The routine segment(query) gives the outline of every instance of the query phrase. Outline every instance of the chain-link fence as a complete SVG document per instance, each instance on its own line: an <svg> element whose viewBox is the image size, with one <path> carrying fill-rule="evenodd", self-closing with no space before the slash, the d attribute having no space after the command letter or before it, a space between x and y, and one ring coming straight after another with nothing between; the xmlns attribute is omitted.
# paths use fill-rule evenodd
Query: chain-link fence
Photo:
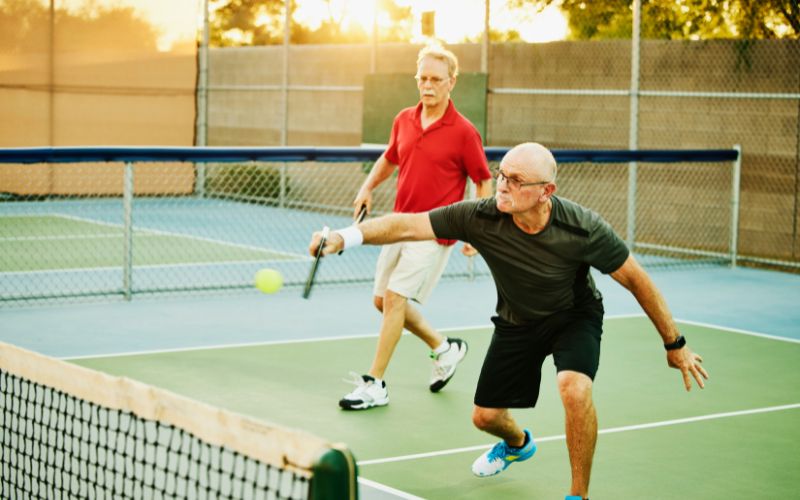
<svg viewBox="0 0 800 500"><path fill-rule="evenodd" d="M559 192L595 208L653 264L690 245L682 233L706 232L691 255L722 259L731 252L742 264L800 270L800 39L721 40L660 40L636 38L545 43L464 43L447 46L458 55L462 72L487 74L485 144L505 147L529 140L554 148L606 149L742 148L740 175L703 164L644 164L563 165ZM349 202L371 163L154 164L145 162L131 165L75 163L0 166L0 238L15 245L0 253L0 291L5 302L24 302L33 297L123 295L185 289L221 289L248 286L253 268L280 261L288 283L303 281L306 237L312 228L349 220ZM365 79L376 73L404 75L412 86L418 45L403 42L341 45L293 45L210 49L198 54L197 143L219 146L359 146L364 136ZM149 133L153 143L185 144L192 131L169 120L193 111L186 89L186 68L195 69L195 57L169 61L159 54L151 75L157 84L119 86L120 68L141 73L144 67L137 58L102 66L52 64L45 79L46 52L16 55L23 68L38 61L34 76L2 69L0 106L23 118L0 125L0 137L7 145L143 143L130 127ZM325 262L321 281L371 280L371 268L358 261L347 271ZM259 223L244 224L250 219L274 222L287 233L304 235L288 246L267 240ZM447 276L481 273L480 261L470 262L454 252ZM162 92L175 93L162 79L175 70L182 112L170 112ZM41 126L22 126L32 121L65 124L65 133L46 133ZM381 186L380 211L390 210L393 185ZM54 110L71 119L92 116L92 126L72 126ZM124 93L125 105L96 95ZM740 184L739 196L731 201L726 185ZM230 215L226 208L250 209L259 214ZM482 2L463 2L463 9L482 9ZM128 203L122 193L127 181L132 183ZM131 122L108 120L111 111ZM45 242L56 250L48 254L40 251ZM35 232L50 226L55 233ZM259 254L265 245L275 251ZM185 218L188 230L177 224Z"/></svg>
<svg viewBox="0 0 800 500"><path fill-rule="evenodd" d="M16 177L15 192L0 199L0 304L9 305L100 297L252 289L255 271L268 266L281 272L288 287L304 283L310 264L307 248L311 233L325 225L335 228L349 225L353 217L352 199L380 150L336 148L328 161L302 161L320 156L286 148L251 148L284 157L285 161L165 162L78 163L82 148L70 148L71 162L0 166L7 178ZM701 262L730 263L736 261L737 168L736 151L722 151L728 156L716 162L689 161L677 154L669 164L669 153L645 155L637 164L629 163L623 153L574 151L563 155L555 151L561 162L558 178L559 194L589 206L605 216L620 235L627 237L646 266L676 266ZM317 278L322 285L372 281L379 247L367 246L324 261ZM454 251L444 278L465 277L489 274L482 258L468 258ZM387 181L374 192L373 216L392 211L395 185ZM239 148L216 148L216 156L242 156ZM114 157L119 151L87 149L93 157ZM489 158L498 159L506 148L492 148ZM202 159L203 149L192 149L192 160ZM139 160L149 157L147 148L134 153ZM635 183L631 183L631 169L635 169Z"/></svg>
<svg viewBox="0 0 800 500"><path fill-rule="evenodd" d="M742 147L739 251L750 256L745 263L794 271L800 270L800 39L720 40L616 40L566 41L543 44L516 43L456 44L448 46L459 58L462 73L488 72L485 143L490 146L508 146L527 141L540 142L551 148L605 149L662 149ZM372 73L407 74L411 86L418 45L384 43L373 45L350 45L228 48L211 50L208 69L208 143L215 145L274 145L278 144L359 145L364 134L364 80Z"/></svg>

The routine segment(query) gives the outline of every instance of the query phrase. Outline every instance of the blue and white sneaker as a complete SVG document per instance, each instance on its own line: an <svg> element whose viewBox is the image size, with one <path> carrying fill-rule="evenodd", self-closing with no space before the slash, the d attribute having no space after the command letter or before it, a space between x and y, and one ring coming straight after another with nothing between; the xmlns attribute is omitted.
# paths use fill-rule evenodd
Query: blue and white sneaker
<svg viewBox="0 0 800 500"><path fill-rule="evenodd" d="M472 465L472 471L476 476L483 477L493 476L503 471L512 463L524 461L532 457L537 449L529 429L525 429L526 440L524 445L520 448L516 448L508 446L505 441L501 441L479 457Z"/></svg>

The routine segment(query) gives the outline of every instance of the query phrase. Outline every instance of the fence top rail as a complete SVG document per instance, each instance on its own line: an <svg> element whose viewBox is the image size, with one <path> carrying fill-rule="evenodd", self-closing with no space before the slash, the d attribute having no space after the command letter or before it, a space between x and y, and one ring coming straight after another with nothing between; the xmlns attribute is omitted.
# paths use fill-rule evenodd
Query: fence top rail
<svg viewBox="0 0 800 500"><path fill-rule="evenodd" d="M376 160L385 150L385 146L339 147L164 147L142 146L96 146L71 147L44 147L0 148L0 163L66 163L89 162L162 162L167 161L190 162L245 162L249 161L286 162L319 161L324 162L355 162ZM554 149L553 154L559 163L592 162L597 163L652 162L694 162L733 161L739 158L739 151L735 149L633 150L588 150ZM499 161L511 149L507 147L486 147L485 151L488 161Z"/></svg>

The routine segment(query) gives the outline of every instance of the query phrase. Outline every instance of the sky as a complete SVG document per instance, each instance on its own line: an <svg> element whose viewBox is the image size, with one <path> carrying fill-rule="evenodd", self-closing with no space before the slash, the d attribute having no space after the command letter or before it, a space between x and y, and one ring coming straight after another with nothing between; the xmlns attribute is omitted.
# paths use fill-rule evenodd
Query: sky
<svg viewBox="0 0 800 500"><path fill-rule="evenodd" d="M159 44L159 49L168 50L174 42L180 39L194 39L202 23L203 0L56 0L57 4L85 4L94 1L102 5L132 6L145 18L158 27L162 34ZM410 6L415 17L415 41L422 41L419 19L423 11L435 11L436 37L450 43L461 41L466 35L475 38L481 34L484 24L484 0L395 0L398 5L406 7ZM490 17L492 27L501 30L515 28L526 42L544 42L562 39L567 35L567 21L557 8L552 8L537 16L532 16L529 9L509 11L504 0L490 0L491 12ZM360 25L371 33L374 0L330 0L331 12L345 24L352 23ZM319 23L323 16L328 16L328 5L322 0L296 0L298 4L295 20L312 26ZM378 13L378 26L388 23L388 18ZM221 0L209 0L212 5Z"/></svg>

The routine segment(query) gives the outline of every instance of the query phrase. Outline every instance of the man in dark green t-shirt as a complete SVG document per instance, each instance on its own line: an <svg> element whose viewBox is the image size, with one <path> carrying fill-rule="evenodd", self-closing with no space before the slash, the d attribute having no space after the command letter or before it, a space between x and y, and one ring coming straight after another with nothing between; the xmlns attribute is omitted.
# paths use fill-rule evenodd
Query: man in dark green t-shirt
<svg viewBox="0 0 800 500"><path fill-rule="evenodd" d="M500 473L512 463L530 458L537 451L530 430L519 428L508 409L534 407L538 398L542 363L552 354L557 370L557 384L565 410L567 442L572 472L571 492L567 499L586 498L597 433L597 419L592 397L593 380L598 368L603 316L602 298L589 272L590 266L610 275L633 294L652 321L663 340L669 366L680 369L686 390L692 389L692 377L701 388L708 377L701 356L691 351L675 325L664 298L621 240L598 214L573 202L556 196L556 162L550 151L537 143L524 143L510 150L500 163L495 198L461 202L419 214L393 214L332 232L322 252L326 255L364 243L375 244L439 238L460 239L477 248L489 266L497 288L497 315L492 318L495 328L476 389L472 419L475 427L503 439L473 463L473 473L483 477ZM320 234L315 232L308 250L313 256L319 244Z"/></svg>

